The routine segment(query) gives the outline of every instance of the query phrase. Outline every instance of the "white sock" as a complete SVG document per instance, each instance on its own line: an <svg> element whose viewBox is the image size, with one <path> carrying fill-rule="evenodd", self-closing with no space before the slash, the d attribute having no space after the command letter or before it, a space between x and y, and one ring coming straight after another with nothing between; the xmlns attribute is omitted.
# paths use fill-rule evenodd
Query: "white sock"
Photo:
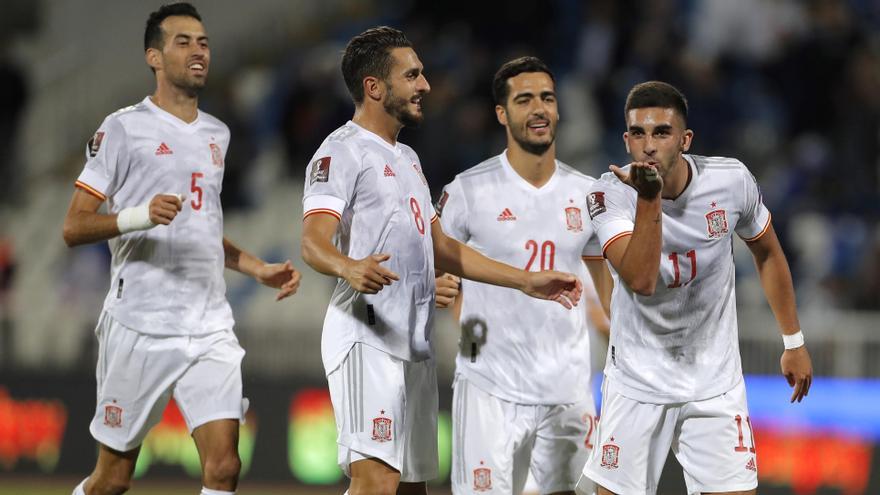
<svg viewBox="0 0 880 495"><path fill-rule="evenodd" d="M86 482L89 478L87 477L77 485L74 489L72 493L72 495L85 495L84 487Z"/></svg>
<svg viewBox="0 0 880 495"><path fill-rule="evenodd" d="M236 493L233 491L226 491L210 489L203 486L201 490L200 495L233 495Z"/></svg>

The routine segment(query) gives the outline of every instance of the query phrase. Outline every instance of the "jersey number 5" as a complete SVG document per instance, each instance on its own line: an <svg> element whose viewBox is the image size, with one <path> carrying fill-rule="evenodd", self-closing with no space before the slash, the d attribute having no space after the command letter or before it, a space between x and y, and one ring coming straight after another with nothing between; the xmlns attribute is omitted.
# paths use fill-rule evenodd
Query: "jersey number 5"
<svg viewBox="0 0 880 495"><path fill-rule="evenodd" d="M197 183L197 179L203 178L205 174L198 172L193 172L192 175L191 187L191 191L194 195L191 201L191 205L194 210L200 210L203 204L203 189Z"/></svg>

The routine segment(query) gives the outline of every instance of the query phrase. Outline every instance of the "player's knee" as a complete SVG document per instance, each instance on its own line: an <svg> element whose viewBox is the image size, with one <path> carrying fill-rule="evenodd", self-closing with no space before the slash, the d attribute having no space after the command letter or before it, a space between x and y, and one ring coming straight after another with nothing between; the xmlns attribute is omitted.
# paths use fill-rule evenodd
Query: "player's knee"
<svg viewBox="0 0 880 495"><path fill-rule="evenodd" d="M124 476L108 476L95 479L90 488L89 495L120 495L126 493L131 487L131 478Z"/></svg>
<svg viewBox="0 0 880 495"><path fill-rule="evenodd" d="M353 478L349 491L349 495L395 495L397 492L399 476L386 476L376 475L378 476L362 477Z"/></svg>
<svg viewBox="0 0 880 495"><path fill-rule="evenodd" d="M236 453L212 459L208 459L205 464L204 471L204 478L208 481L225 486L234 486L237 482L241 467L241 461Z"/></svg>

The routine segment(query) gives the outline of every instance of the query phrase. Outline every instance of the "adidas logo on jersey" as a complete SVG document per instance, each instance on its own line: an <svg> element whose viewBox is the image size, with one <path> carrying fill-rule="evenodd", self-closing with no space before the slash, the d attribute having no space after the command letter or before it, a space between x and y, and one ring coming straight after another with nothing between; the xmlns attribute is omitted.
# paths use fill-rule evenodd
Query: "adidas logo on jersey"
<svg viewBox="0 0 880 495"><path fill-rule="evenodd" d="M757 472L756 464L754 458L751 458L748 462L745 467L748 471L749 470Z"/></svg>
<svg viewBox="0 0 880 495"><path fill-rule="evenodd" d="M156 150L155 153L156 156L163 155L168 155L173 154L173 152L170 147L168 147L163 141Z"/></svg>
<svg viewBox="0 0 880 495"><path fill-rule="evenodd" d="M396 176L396 175L389 165L386 164L384 170L384 176L387 177L392 177Z"/></svg>
<svg viewBox="0 0 880 495"><path fill-rule="evenodd" d="M513 215L509 208L505 208L497 218L498 221L514 221L518 218L514 215Z"/></svg>

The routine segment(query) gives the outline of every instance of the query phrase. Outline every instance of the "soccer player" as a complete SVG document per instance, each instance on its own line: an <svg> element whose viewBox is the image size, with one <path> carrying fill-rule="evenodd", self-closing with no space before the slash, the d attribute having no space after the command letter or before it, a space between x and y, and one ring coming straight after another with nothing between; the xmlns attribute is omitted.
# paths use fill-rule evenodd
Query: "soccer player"
<svg viewBox="0 0 880 495"><path fill-rule="evenodd" d="M240 363L245 354L232 330L234 322L225 294L224 266L251 276L268 286L280 289L277 300L295 293L301 277L290 263L268 264L224 238L220 196L225 154L231 137L225 124L198 109L198 94L205 85L210 63L209 42L197 10L188 3L165 5L148 17L144 41L146 62L155 74L156 92L135 105L108 115L87 146L87 160L76 186L65 221L63 236L69 247L111 239L111 286L95 333L100 341L97 373L97 408L89 429L100 445L97 463L93 473L75 488L74 495L117 494L128 490L141 444L148 431L159 421L172 394L181 410L198 449L202 466L202 495L232 494L236 488L240 466L237 449L239 425L248 403L243 399ZM106 200L108 214L97 212Z"/></svg>
<svg viewBox="0 0 880 495"><path fill-rule="evenodd" d="M591 369L587 314L583 311L567 312L552 303L531 298L505 288L466 280L462 282L460 321L462 331L457 359L453 401L453 448L452 487L455 494L470 494L493 490L498 493L522 493L530 469L542 494L572 493L593 443L596 420L595 403L590 388ZM559 115L554 76L548 67L534 56L510 60L497 71L493 83L496 117L506 130L508 149L457 176L442 192L437 208L444 232L490 257L530 271L561 269L586 277L585 262L600 287L610 295L610 276L586 212L586 197L594 180L555 159L555 138ZM599 312L600 326L606 317Z"/></svg>
<svg viewBox="0 0 880 495"><path fill-rule="evenodd" d="M324 320L322 354L338 429L339 465L351 477L350 494L426 494L425 481L437 476L437 382L430 334L435 301L434 268L460 276L520 289L528 295L556 301L568 309L580 299L581 285L576 276L553 271L527 272L489 259L445 235L437 221L417 154L396 139L400 129L422 121L422 100L430 89L418 56L403 33L387 26L370 29L350 40L342 58L342 73L355 105L354 118L329 135L317 151L307 172L304 199L303 259L318 272L339 278Z"/></svg>
<svg viewBox="0 0 880 495"><path fill-rule="evenodd" d="M754 493L757 485L757 462L739 354L732 245L734 232L745 241L752 254L768 302L783 336L782 372L793 389L791 400L800 402L810 391L812 364L798 322L790 271L754 177L740 160L686 154L695 135L687 126L687 104L683 95L670 84L654 81L634 86L625 103L626 130L622 137L633 161L627 171L614 166L590 188L589 213L615 278L612 300L610 351L606 362L601 419L596 446L584 469L584 476L600 485L599 494L653 494L670 447L683 467L688 493Z"/></svg>

